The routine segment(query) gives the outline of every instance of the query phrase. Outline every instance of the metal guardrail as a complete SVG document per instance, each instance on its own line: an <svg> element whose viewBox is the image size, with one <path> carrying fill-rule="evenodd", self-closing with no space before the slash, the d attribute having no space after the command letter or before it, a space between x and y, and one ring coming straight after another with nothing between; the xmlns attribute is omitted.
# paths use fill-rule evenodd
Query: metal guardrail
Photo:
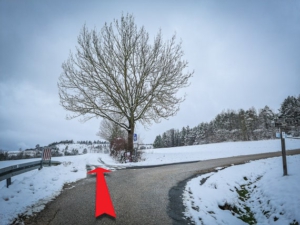
<svg viewBox="0 0 300 225"><path fill-rule="evenodd" d="M39 160L41 161L36 161L32 162L19 164L10 166L3 168L0 169L0 181L7 179L6 180L7 186L8 188L10 184L11 186L11 177L36 169L42 169L43 165L45 166L49 165L50 167L50 161L43 161ZM57 161L51 161L51 164L57 165L61 163Z"/></svg>

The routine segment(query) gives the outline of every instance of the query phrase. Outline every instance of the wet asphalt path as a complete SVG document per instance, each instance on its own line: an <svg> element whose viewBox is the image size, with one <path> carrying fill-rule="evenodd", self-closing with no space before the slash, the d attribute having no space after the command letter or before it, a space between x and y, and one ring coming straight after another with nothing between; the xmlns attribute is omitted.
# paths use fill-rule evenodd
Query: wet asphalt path
<svg viewBox="0 0 300 225"><path fill-rule="evenodd" d="M106 216L95 218L95 186L96 176L90 176L71 185L71 189L66 189L53 201L47 204L46 208L34 217L24 221L26 225L29 224L48 225L73 225L78 224L82 225L107 224L120 224L125 225L130 224L134 225L151 224L188 224L182 217L183 206L179 204L181 194L183 185L182 181L194 176L198 174L202 174L211 171L217 167L228 166L232 164L241 164L250 160L260 159L277 156L281 156L281 152L263 154L243 156L202 161L194 163L189 163L141 169L127 169L119 170L106 174L106 180L114 206L116 214L116 220ZM300 154L300 150L288 151L288 154Z"/></svg>

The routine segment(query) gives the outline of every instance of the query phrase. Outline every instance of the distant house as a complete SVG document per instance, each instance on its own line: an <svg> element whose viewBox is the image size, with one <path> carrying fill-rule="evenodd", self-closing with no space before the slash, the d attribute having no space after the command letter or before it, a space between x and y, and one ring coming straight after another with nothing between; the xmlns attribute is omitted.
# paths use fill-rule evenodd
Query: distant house
<svg viewBox="0 0 300 225"><path fill-rule="evenodd" d="M153 144L137 144L139 150L152 149L153 149Z"/></svg>
<svg viewBox="0 0 300 225"><path fill-rule="evenodd" d="M19 156L17 155L20 154L20 151L9 151L7 152L8 154L8 158L11 158Z"/></svg>
<svg viewBox="0 0 300 225"><path fill-rule="evenodd" d="M25 151L24 152L25 157L26 156L35 157L37 152L34 150L27 150Z"/></svg>

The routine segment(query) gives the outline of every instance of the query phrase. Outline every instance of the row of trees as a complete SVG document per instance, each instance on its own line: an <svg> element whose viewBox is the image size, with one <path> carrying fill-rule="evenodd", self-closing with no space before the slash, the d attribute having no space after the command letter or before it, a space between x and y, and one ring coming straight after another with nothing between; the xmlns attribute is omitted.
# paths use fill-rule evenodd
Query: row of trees
<svg viewBox="0 0 300 225"><path fill-rule="evenodd" d="M92 141L77 141L77 144L84 144L88 145L97 144L109 144L105 141L96 140ZM49 147L58 145L59 144L74 144L74 141L72 140L63 140L65 141L55 142L54 142L48 145ZM36 145L36 149L40 148L39 147L39 145ZM31 148L30 150L32 150Z"/></svg>
<svg viewBox="0 0 300 225"><path fill-rule="evenodd" d="M54 146L60 144L73 144L74 143L73 140L65 140L58 142L54 142L48 145L49 146Z"/></svg>
<svg viewBox="0 0 300 225"><path fill-rule="evenodd" d="M157 136L153 144L154 148L170 147L183 146L231 141L245 141L254 140L271 139L275 138L277 128L275 126L275 122L280 118L288 123L287 133L294 136L300 136L300 94L298 98L291 96L287 97L282 104L278 114L275 113L267 106L257 111L254 107L247 110L240 109L239 111L230 110L224 111L216 116L215 119L207 123L201 123L197 126L192 128L188 127L183 127L180 131L175 129L171 129Z"/></svg>
<svg viewBox="0 0 300 225"><path fill-rule="evenodd" d="M85 145L99 144L104 145L109 143L105 141L96 140L98 141L92 141L94 142L90 141L77 141L77 144L87 144Z"/></svg>

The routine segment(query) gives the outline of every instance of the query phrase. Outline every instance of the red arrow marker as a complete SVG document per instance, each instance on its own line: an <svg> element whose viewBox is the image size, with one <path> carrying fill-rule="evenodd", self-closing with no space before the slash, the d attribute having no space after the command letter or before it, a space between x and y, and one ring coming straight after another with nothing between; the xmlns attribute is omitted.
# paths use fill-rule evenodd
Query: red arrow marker
<svg viewBox="0 0 300 225"><path fill-rule="evenodd" d="M96 169L89 171L88 174L96 173L97 175L96 188L96 196L95 213L95 217L97 217L105 213L115 218L116 216L112 202L110 196L108 188L105 180L104 173L112 171L101 168L96 168Z"/></svg>

